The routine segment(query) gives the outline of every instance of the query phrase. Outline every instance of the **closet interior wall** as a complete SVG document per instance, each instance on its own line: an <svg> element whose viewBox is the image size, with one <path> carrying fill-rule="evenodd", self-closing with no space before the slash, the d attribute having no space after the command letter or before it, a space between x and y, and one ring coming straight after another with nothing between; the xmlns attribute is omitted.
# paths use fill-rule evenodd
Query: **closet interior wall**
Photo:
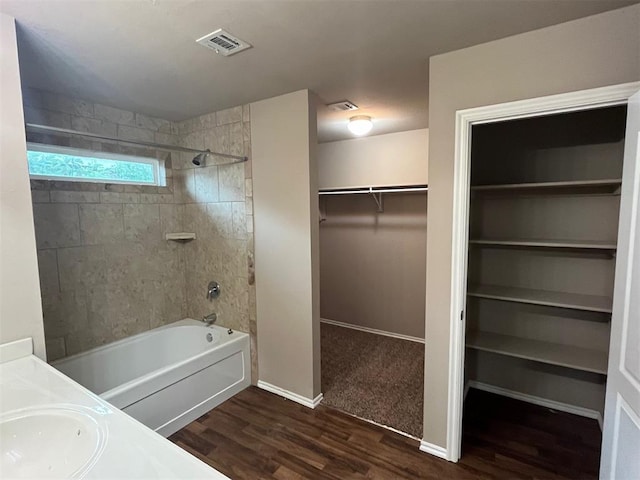
<svg viewBox="0 0 640 480"><path fill-rule="evenodd" d="M626 106L612 107L473 126L472 135L472 156L469 254L465 377L472 385L558 402L574 407L576 411L603 413L615 263ZM548 183L552 185L519 185Z"/></svg>
<svg viewBox="0 0 640 480"><path fill-rule="evenodd" d="M383 194L384 212L379 212L373 198L368 194L320 195L322 221L320 225L320 264L321 318L424 340L426 254L427 192L422 192Z"/></svg>

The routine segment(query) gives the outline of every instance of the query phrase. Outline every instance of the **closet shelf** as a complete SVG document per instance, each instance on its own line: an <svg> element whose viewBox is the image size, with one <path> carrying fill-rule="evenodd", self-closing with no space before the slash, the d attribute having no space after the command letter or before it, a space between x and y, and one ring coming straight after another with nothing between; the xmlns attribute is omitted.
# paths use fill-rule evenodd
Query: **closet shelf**
<svg viewBox="0 0 640 480"><path fill-rule="evenodd" d="M576 240L542 239L500 239L478 238L469 240L470 244L494 246L511 246L522 247L545 248L587 249L600 250L615 250L617 246L615 241Z"/></svg>
<svg viewBox="0 0 640 480"><path fill-rule="evenodd" d="M384 213L384 207L382 194L393 193L407 193L428 192L428 185L408 185L406 186L373 187L348 188L346 189L322 189L317 193L321 196L326 195L342 195L365 194L371 195L376 204L378 213Z"/></svg>
<svg viewBox="0 0 640 480"><path fill-rule="evenodd" d="M608 356L606 352L592 349L588 349L566 345L480 331L469 331L466 335L466 347L475 349L559 366L606 375L607 371Z"/></svg>
<svg viewBox="0 0 640 480"><path fill-rule="evenodd" d="M468 296L482 298L530 304L596 312L611 313L612 309L612 299L609 297L552 291L493 285L469 285L467 292Z"/></svg>
<svg viewBox="0 0 640 480"><path fill-rule="evenodd" d="M509 184L475 185L470 186L472 191L513 191L532 192L539 191L543 193L557 191L571 191L580 190L598 192L613 193L621 187L622 179L601 179L599 180L582 180L568 181L546 182L520 183Z"/></svg>

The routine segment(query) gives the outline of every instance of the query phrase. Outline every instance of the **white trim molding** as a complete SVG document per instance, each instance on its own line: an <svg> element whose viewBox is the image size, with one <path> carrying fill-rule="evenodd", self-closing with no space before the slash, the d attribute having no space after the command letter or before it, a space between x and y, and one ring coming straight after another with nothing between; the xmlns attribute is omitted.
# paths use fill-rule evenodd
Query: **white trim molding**
<svg viewBox="0 0 640 480"><path fill-rule="evenodd" d="M419 449L421 451L435 456L446 460L450 460L447 454L447 449L425 441L421 439Z"/></svg>
<svg viewBox="0 0 640 480"><path fill-rule="evenodd" d="M458 461L461 454L463 397L464 393L465 313L466 297L469 201L471 158L471 130L474 125L589 109L624 104L640 87L640 81L623 84L597 88L462 110L456 111L455 122L455 140L454 163L451 273L449 369L448 375L447 447L448 457L453 461Z"/></svg>
<svg viewBox="0 0 640 480"><path fill-rule="evenodd" d="M368 333L380 335L424 344L426 339L417 337L371 328L337 321L323 318L321 318L319 322L323 323L351 329L361 331Z"/></svg>
<svg viewBox="0 0 640 480"><path fill-rule="evenodd" d="M320 404L323 398L322 392L312 399L302 396L293 392L259 380L256 385L262 389L283 397L309 408L314 409Z"/></svg>

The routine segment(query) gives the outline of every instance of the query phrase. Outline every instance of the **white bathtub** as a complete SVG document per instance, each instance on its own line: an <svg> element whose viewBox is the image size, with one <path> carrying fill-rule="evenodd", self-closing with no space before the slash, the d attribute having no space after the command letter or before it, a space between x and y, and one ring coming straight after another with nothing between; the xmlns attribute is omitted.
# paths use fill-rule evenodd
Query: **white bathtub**
<svg viewBox="0 0 640 480"><path fill-rule="evenodd" d="M51 363L54 367L115 406L164 436L170 435L250 385L250 370L249 337L246 333L234 332L229 335L226 328L215 326L208 327L201 322L186 319Z"/></svg>

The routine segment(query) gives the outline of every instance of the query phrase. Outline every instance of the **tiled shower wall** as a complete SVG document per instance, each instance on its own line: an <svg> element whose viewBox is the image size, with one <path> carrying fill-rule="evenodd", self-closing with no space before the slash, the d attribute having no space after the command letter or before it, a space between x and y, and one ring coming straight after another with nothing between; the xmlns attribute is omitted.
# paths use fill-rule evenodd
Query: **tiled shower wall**
<svg viewBox="0 0 640 480"><path fill-rule="evenodd" d="M51 360L83 351L189 316L195 319L216 310L221 325L246 332L252 331L252 355L255 355L255 296L251 271L253 243L252 226L251 163L223 166L216 165L230 160L210 156L206 167L195 168L191 161L193 155L158 151L105 141L98 142L81 138L29 133L30 141L155 157L165 160L167 186L159 187L76 182L31 181L48 356ZM238 107L178 123L35 90L24 91L26 121L126 139L205 148L229 153L248 154L250 147L249 107ZM198 239L184 244L164 240L164 233L195 230ZM223 286L219 300L210 303L205 296L208 280L216 280Z"/></svg>
<svg viewBox="0 0 640 480"><path fill-rule="evenodd" d="M255 382L257 369L256 342L255 289L253 271L253 216L251 162L229 164L230 159L216 156L209 156L204 166L196 167L192 162L193 155L182 153L174 163L174 178L175 192L183 209L184 231L196 233L197 239L184 245L187 316L197 318L212 312L218 313L218 324L238 330L251 333L253 376ZM215 151L250 157L250 114L248 106L241 106L205 115L179 123L177 127L183 146L198 149L208 148ZM213 279L221 285L221 296L212 302L206 299L206 286Z"/></svg>

